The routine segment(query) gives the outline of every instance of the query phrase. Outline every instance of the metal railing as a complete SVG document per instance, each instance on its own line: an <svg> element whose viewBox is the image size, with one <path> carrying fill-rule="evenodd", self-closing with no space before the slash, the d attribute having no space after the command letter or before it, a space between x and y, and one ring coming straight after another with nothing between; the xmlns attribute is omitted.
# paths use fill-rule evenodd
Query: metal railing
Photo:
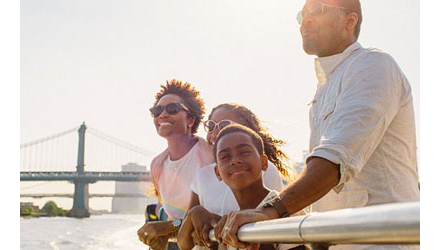
<svg viewBox="0 0 440 250"><path fill-rule="evenodd" d="M313 213L303 216L298 216L246 224L240 227L237 235L239 240L243 242L258 243L288 243L309 244L314 249L328 249L328 246L339 244L420 244L420 202L395 203L369 206L360 208L353 208L317 213ZM211 230L209 235L211 240L215 241L214 231Z"/></svg>

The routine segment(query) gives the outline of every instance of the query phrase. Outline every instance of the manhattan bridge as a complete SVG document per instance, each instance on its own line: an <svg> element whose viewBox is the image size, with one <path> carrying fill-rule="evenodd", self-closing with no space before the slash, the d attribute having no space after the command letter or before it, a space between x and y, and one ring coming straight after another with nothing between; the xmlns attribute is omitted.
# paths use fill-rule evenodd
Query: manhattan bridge
<svg viewBox="0 0 440 250"><path fill-rule="evenodd" d="M89 216L89 197L111 197L113 194L89 194L89 184L104 181L145 182L150 181L150 171L121 172L121 166L128 163L133 163L146 166L151 160L155 153L123 141L93 128L86 126L84 122L82 125L47 137L20 145L20 181L37 181L41 182L64 181L74 184L74 194L20 194L21 197L31 197L35 198L48 197L73 197L73 205L69 216L81 218Z"/></svg>

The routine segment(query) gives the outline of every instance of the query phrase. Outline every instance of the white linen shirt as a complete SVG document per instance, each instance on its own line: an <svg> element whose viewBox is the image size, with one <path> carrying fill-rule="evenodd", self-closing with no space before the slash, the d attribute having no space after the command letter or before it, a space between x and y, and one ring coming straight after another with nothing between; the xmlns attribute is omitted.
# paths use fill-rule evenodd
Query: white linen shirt
<svg viewBox="0 0 440 250"><path fill-rule="evenodd" d="M322 211L365 206L375 204L419 200L418 178L417 171L415 125L413 103L410 85L406 78L394 60L391 56L378 50L362 48L359 43L355 42L346 49L343 53L327 57L315 58L315 67L318 83L316 94L311 103L310 113L310 153L308 157L319 157L324 158L340 166L340 181L328 194L313 204L312 211ZM359 246L346 249L364 249ZM414 249L406 246L399 249ZM377 246L371 249L383 249Z"/></svg>

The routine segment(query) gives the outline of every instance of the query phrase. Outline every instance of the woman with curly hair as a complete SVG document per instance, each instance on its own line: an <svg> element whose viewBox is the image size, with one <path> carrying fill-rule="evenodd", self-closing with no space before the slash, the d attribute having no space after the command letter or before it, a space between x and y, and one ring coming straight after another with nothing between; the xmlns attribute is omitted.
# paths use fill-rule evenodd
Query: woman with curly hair
<svg viewBox="0 0 440 250"><path fill-rule="evenodd" d="M154 105L150 110L158 135L166 139L168 147L152 160L150 169L152 182L158 197L168 218L168 221L147 221L138 231L138 238L153 249L163 249L167 243L169 237L178 230L181 221L189 208L191 193L190 185L198 169L213 162L214 160L211 148L205 140L195 135L205 112L204 101L199 97L199 92L188 83L183 83L174 79L165 85L161 85L161 90L156 95ZM175 248L176 244L171 244L168 248Z"/></svg>

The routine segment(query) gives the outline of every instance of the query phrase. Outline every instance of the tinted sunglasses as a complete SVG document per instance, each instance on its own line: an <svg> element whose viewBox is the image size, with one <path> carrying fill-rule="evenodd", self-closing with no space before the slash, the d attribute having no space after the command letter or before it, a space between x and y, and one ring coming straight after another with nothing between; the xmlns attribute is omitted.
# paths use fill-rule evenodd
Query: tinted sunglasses
<svg viewBox="0 0 440 250"><path fill-rule="evenodd" d="M301 25L303 20L305 16L309 14L312 16L318 16L324 13L324 7L338 8L341 9L346 10L348 9L343 7L325 4L321 2L317 2L315 3L305 7L304 8L303 10L299 11L296 18L299 24Z"/></svg>
<svg viewBox="0 0 440 250"><path fill-rule="evenodd" d="M216 126L220 130L227 126L231 124L234 124L234 122L230 120L221 120L220 122L216 123L216 122L212 120L208 120L204 122L204 128L206 132L211 133L215 130Z"/></svg>
<svg viewBox="0 0 440 250"><path fill-rule="evenodd" d="M189 113L189 109L184 105L180 103L170 103L164 106L160 105L158 105L149 109L152 117L156 118L160 116L162 114L163 110L166 110L167 113L171 115L177 114L181 109L185 110L188 114Z"/></svg>

